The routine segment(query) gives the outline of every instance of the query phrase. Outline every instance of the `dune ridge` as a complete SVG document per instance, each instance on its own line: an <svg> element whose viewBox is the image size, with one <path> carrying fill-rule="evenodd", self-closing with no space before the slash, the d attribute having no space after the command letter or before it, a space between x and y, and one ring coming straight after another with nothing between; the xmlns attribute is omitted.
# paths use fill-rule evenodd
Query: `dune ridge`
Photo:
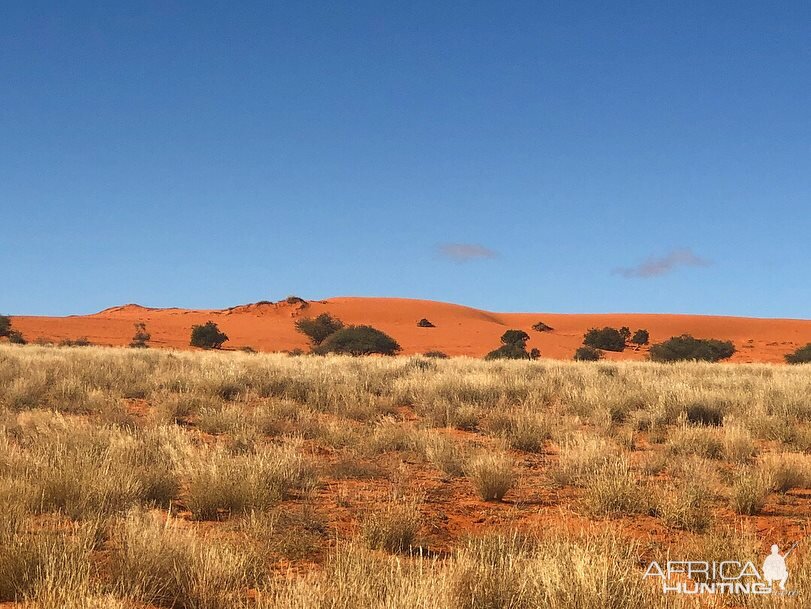
<svg viewBox="0 0 811 609"><path fill-rule="evenodd" d="M43 339L55 342L82 337L100 345L127 345L131 340L136 322L144 322L152 336L151 347L189 349L188 340L192 325L213 321L231 338L225 347L233 349L248 346L260 351L283 351L308 348L304 337L295 331L294 320L327 312L350 324L370 324L388 333L402 345L404 355L439 350L451 355L481 356L498 345L501 334L508 328L523 329L531 335L529 346L538 348L544 357L569 359L582 341L583 332L592 327L623 326L648 329L653 343L687 332L697 337L732 340L738 348L732 362L783 362L783 355L811 341L811 320L750 318L718 316L632 313L628 314L497 313L450 303L403 298L336 297L318 301L261 301L218 310L145 307L137 304L114 306L93 314L61 317L13 316L13 325L29 340ZM611 360L645 360L647 348L606 354ZM535 332L530 326L541 321L552 327L553 332ZM422 318L428 318L436 328L419 328L416 323Z"/></svg>

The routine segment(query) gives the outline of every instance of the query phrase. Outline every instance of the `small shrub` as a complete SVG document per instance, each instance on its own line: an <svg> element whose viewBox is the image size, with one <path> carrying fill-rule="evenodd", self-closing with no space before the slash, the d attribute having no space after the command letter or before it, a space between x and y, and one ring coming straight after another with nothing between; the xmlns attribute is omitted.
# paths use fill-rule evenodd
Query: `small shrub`
<svg viewBox="0 0 811 609"><path fill-rule="evenodd" d="M20 331L14 330L10 330L7 335L8 337L9 343L13 344L24 345L28 343Z"/></svg>
<svg viewBox="0 0 811 609"><path fill-rule="evenodd" d="M485 355L485 360L512 359L530 359L530 355L524 346L513 344L508 344L491 351Z"/></svg>
<svg viewBox="0 0 811 609"><path fill-rule="evenodd" d="M630 340L630 342L636 345L641 346L649 344L649 332L645 329L638 329L633 335Z"/></svg>
<svg viewBox="0 0 811 609"><path fill-rule="evenodd" d="M418 327L427 328L434 328L435 326L434 324L427 319L425 318L421 318L417 324Z"/></svg>
<svg viewBox="0 0 811 609"><path fill-rule="evenodd" d="M448 359L449 357L447 354L441 351L429 351L423 354L425 357L437 359Z"/></svg>
<svg viewBox="0 0 811 609"><path fill-rule="evenodd" d="M529 359L534 360L540 359L541 357L541 353L539 349L537 348L532 348L529 354Z"/></svg>
<svg viewBox="0 0 811 609"><path fill-rule="evenodd" d="M87 337L81 337L74 339L62 339L59 343L59 347L81 347L92 346L92 344Z"/></svg>
<svg viewBox="0 0 811 609"><path fill-rule="evenodd" d="M378 329L365 325L345 327L328 336L314 351L319 354L331 353L358 356L374 354L393 355L401 350L400 345L391 337Z"/></svg>
<svg viewBox="0 0 811 609"><path fill-rule="evenodd" d="M731 341L723 341L712 339L697 339L687 334L676 337L672 337L666 341L652 346L650 350L650 356L653 361L663 362L686 361L690 360L716 362L731 357L735 352L735 347Z"/></svg>
<svg viewBox="0 0 811 609"><path fill-rule="evenodd" d="M588 346L583 346L578 348L575 352L573 359L577 361L597 361L603 358L603 354L601 350Z"/></svg>
<svg viewBox="0 0 811 609"><path fill-rule="evenodd" d="M551 326L539 321L531 326L533 330L540 332L550 332L554 330Z"/></svg>
<svg viewBox="0 0 811 609"><path fill-rule="evenodd" d="M8 336L11 330L12 322L10 317L6 316L0 315L0 337L4 337Z"/></svg>
<svg viewBox="0 0 811 609"><path fill-rule="evenodd" d="M220 331L216 323L209 321L202 325L193 325L191 332L190 345L193 346L206 349L219 349L224 342L228 341L228 336L224 333Z"/></svg>
<svg viewBox="0 0 811 609"><path fill-rule="evenodd" d="M305 335L308 339L313 347L320 345L328 337L344 327L343 322L339 319L334 317L328 313L323 313L314 318L303 318L296 321L294 325L297 331Z"/></svg>
<svg viewBox="0 0 811 609"><path fill-rule="evenodd" d="M306 300L294 295L290 295L285 298L285 302L289 305L294 305L301 304L306 305L308 304Z"/></svg>
<svg viewBox="0 0 811 609"><path fill-rule="evenodd" d="M712 426L719 426L723 423L724 415L719 407L701 403L693 403L688 406L686 412L687 421L693 424Z"/></svg>
<svg viewBox="0 0 811 609"><path fill-rule="evenodd" d="M626 342L630 339L631 335L630 327L624 326L619 329L619 333L621 334L623 338Z"/></svg>
<svg viewBox="0 0 811 609"><path fill-rule="evenodd" d="M784 356L787 363L792 364L796 364L811 363L811 342L803 347L799 348L792 353Z"/></svg>
<svg viewBox="0 0 811 609"><path fill-rule="evenodd" d="M151 335L147 332L145 323L141 322L134 323L135 331L132 340L129 346L132 348L146 348L148 343L151 339Z"/></svg>
<svg viewBox="0 0 811 609"><path fill-rule="evenodd" d="M508 455L499 453L487 453L472 457L465 468L466 475L473 485L481 499L485 501L501 501L508 491L514 487L516 482L516 475L513 469L513 464Z"/></svg>
<svg viewBox="0 0 811 609"><path fill-rule="evenodd" d="M488 353L485 357L486 360L505 359L530 359L530 355L526 349L526 343L530 338L528 334L521 330L513 330L506 331L502 336L501 341L502 345L498 348Z"/></svg>
<svg viewBox="0 0 811 609"><path fill-rule="evenodd" d="M605 327L601 329L595 328L589 329L584 336L583 343L585 346L608 351L621 352L624 350L626 340L624 334L615 328Z"/></svg>

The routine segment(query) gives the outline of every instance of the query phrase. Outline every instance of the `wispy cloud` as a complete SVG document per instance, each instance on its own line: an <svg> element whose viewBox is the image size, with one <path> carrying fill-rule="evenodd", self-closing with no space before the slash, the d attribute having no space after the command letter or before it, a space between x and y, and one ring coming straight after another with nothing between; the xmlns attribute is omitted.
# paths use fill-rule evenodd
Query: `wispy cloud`
<svg viewBox="0 0 811 609"><path fill-rule="evenodd" d="M711 261L698 256L689 248L675 249L662 257L652 257L638 265L632 267L616 268L613 272L626 278L649 278L662 276L670 273L679 267L705 267L710 265Z"/></svg>
<svg viewBox="0 0 811 609"><path fill-rule="evenodd" d="M480 244L462 243L442 243L437 246L438 253L444 257L459 262L467 262L478 259L491 259L497 257L498 253Z"/></svg>

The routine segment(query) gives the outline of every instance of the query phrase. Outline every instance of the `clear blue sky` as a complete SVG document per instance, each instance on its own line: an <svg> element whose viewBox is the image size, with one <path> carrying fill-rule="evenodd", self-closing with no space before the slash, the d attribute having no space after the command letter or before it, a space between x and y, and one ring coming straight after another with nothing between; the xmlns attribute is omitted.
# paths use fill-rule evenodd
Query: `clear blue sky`
<svg viewBox="0 0 811 609"><path fill-rule="evenodd" d="M811 3L803 2L172 2L38 2L34 0L0 6L0 311L12 314L81 314L129 301L151 306L220 307L295 294L309 299L343 295L405 296L450 301L500 311L708 313L811 318Z"/></svg>

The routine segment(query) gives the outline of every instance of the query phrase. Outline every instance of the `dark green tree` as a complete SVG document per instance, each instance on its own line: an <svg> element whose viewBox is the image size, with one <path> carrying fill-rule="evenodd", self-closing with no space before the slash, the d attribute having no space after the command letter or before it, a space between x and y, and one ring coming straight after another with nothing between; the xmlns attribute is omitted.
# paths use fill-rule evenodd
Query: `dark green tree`
<svg viewBox="0 0 811 609"><path fill-rule="evenodd" d="M218 349L228 340L228 336L224 333L220 331L216 323L209 321L202 325L194 325L191 330L190 345L206 349Z"/></svg>
<svg viewBox="0 0 811 609"><path fill-rule="evenodd" d="M638 329L633 335L630 342L636 345L642 346L643 345L647 345L649 341L649 332L644 329Z"/></svg>
<svg viewBox="0 0 811 609"><path fill-rule="evenodd" d="M601 329L595 328L590 328L584 336L583 345L607 351L622 352L625 347L625 337L621 331L615 328L605 327Z"/></svg>
<svg viewBox="0 0 811 609"><path fill-rule="evenodd" d="M307 337L313 347L320 345L326 338L344 327L343 322L339 319L334 317L328 313L323 313L314 318L301 318L295 322L296 329Z"/></svg>
<svg viewBox="0 0 811 609"><path fill-rule="evenodd" d="M12 323L10 317L0 315L0 337L4 337L8 335L11 330Z"/></svg>
<svg viewBox="0 0 811 609"><path fill-rule="evenodd" d="M400 346L392 337L377 329L367 325L349 326L342 328L331 334L314 349L314 353L321 354L333 353L357 356L374 354L393 355L400 351Z"/></svg>
<svg viewBox="0 0 811 609"><path fill-rule="evenodd" d="M151 340L151 335L147 332L145 322L138 322L134 324L135 328L135 332L129 346L133 348L146 348L148 347L147 343Z"/></svg>
<svg viewBox="0 0 811 609"><path fill-rule="evenodd" d="M602 351L589 346L580 346L575 352L573 359L579 361L597 361L602 359Z"/></svg>
<svg viewBox="0 0 811 609"><path fill-rule="evenodd" d="M799 348L792 353L784 355L785 361L790 364L794 364L811 363L811 342L803 347Z"/></svg>
<svg viewBox="0 0 811 609"><path fill-rule="evenodd" d="M688 334L672 337L664 342L653 345L650 350L650 357L652 361L663 362L686 361L690 360L716 362L731 357L735 352L734 344L730 341L724 341L713 339L698 339Z"/></svg>
<svg viewBox="0 0 811 609"><path fill-rule="evenodd" d="M27 341L22 334L22 333L16 330L10 330L8 334L8 339L10 343L15 344L23 345L27 344Z"/></svg>
<svg viewBox="0 0 811 609"><path fill-rule="evenodd" d="M488 353L484 358L489 360L498 359L530 359L531 355L527 352L526 343L530 338L528 334L521 330L512 329L505 332L501 337L502 346Z"/></svg>

